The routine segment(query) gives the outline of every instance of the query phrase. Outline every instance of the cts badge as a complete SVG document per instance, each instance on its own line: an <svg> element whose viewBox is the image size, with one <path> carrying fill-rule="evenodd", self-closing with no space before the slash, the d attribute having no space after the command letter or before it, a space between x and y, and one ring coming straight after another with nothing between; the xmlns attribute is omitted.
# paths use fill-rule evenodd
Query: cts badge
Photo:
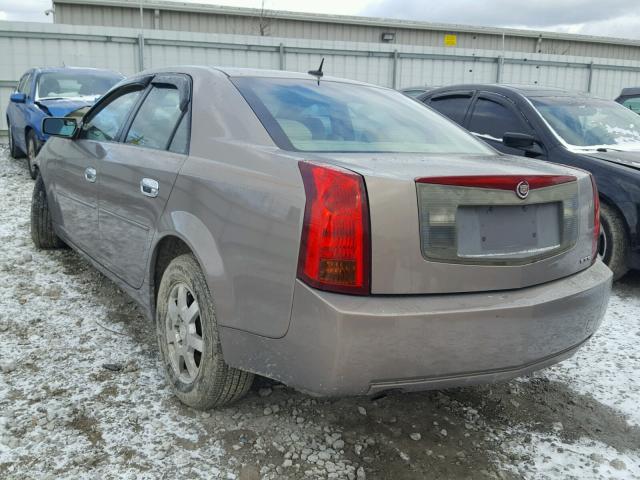
<svg viewBox="0 0 640 480"><path fill-rule="evenodd" d="M517 184L515 191L517 196L521 199L526 199L528 196L530 189L529 183L525 180L523 180Z"/></svg>

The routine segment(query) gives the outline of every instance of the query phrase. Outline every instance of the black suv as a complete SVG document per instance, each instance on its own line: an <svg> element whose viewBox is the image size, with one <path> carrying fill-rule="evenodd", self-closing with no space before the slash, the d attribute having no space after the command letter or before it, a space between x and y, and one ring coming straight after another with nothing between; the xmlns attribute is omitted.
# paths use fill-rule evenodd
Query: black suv
<svg viewBox="0 0 640 480"><path fill-rule="evenodd" d="M420 101L450 118L503 153L524 156L585 169L594 175L600 194L601 232L599 252L605 263L614 271L614 278L618 279L630 269L640 269L640 118L630 110L613 101L600 99L570 91L534 86L522 86L473 84L452 86L432 89L416 98Z"/></svg>

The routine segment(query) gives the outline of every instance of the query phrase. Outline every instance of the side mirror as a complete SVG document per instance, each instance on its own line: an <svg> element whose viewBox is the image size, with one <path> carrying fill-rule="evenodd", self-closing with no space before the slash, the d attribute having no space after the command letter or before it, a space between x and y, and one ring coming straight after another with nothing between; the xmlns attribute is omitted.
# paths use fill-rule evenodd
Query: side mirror
<svg viewBox="0 0 640 480"><path fill-rule="evenodd" d="M42 122L42 130L44 134L68 138L72 138L78 129L77 120L73 118L45 117Z"/></svg>
<svg viewBox="0 0 640 480"><path fill-rule="evenodd" d="M531 148L534 144L536 140L532 135L520 133L510 132L506 132L503 136L502 143L506 146L512 148L525 150Z"/></svg>
<svg viewBox="0 0 640 480"><path fill-rule="evenodd" d="M15 92L10 95L10 101L14 103L25 103L26 99L26 94L24 93L19 92Z"/></svg>

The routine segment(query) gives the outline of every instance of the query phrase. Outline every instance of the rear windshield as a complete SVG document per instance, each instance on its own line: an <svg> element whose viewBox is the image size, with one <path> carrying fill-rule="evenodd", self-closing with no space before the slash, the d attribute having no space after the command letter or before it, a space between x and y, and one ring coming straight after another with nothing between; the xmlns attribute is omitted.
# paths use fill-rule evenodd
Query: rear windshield
<svg viewBox="0 0 640 480"><path fill-rule="evenodd" d="M495 152L457 125L426 107L395 91L381 88L321 80L318 85L317 80L240 77L231 79L254 111L276 144L282 149L315 152L391 152L448 153L487 155Z"/></svg>
<svg viewBox="0 0 640 480"><path fill-rule="evenodd" d="M123 77L118 74L110 72L90 71L69 71L65 72L48 72L40 74L37 84L37 100L67 98L90 97L99 97L122 79Z"/></svg>

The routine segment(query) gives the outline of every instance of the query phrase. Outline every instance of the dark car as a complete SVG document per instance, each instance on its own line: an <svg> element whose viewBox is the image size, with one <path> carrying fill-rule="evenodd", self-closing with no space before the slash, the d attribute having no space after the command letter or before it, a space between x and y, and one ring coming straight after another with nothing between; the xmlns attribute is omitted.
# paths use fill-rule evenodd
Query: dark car
<svg viewBox="0 0 640 480"><path fill-rule="evenodd" d="M619 103L628 108L634 112L640 115L640 87L629 87L623 89L619 97L614 100Z"/></svg>
<svg viewBox="0 0 640 480"><path fill-rule="evenodd" d="M452 86L434 89L420 96L419 100L460 124L501 152L529 157L584 169L594 174L600 194L601 209L600 216L602 225L599 252L604 261L614 272L615 279L619 278L629 270L640 268L640 119L634 114L613 101L568 91L535 86L477 85Z"/></svg>
<svg viewBox="0 0 640 480"><path fill-rule="evenodd" d="M35 179L37 172L35 161L36 155L48 137L41 130L42 119L46 117L64 117L80 109L93 105L98 98L124 77L120 74L112 71L88 68L58 67L56 68L34 68L24 73L10 99L6 114L9 137L10 153L13 158L20 158L26 155L28 159L28 165L31 177Z"/></svg>

